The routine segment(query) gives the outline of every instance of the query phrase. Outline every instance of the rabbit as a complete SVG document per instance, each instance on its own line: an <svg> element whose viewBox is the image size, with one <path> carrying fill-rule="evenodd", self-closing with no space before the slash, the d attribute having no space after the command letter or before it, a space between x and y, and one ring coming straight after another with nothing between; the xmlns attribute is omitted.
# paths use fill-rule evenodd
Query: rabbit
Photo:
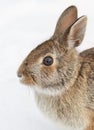
<svg viewBox="0 0 94 130"><path fill-rule="evenodd" d="M70 130L94 130L94 48L91 48L82 52L81 53L77 51L76 47L77 47L82 43L86 30L87 20L87 16L82 16L78 19L77 12L77 7L73 5L65 9L65 10L61 15L56 25L55 31L53 35L49 39L45 41L34 49L29 54L22 63L19 68L17 72L18 77L19 77L21 82L26 85L31 87L34 91L35 99L36 103L39 108L43 113L48 118L56 122L62 124L60 125L65 126L65 130L67 129ZM62 129L63 130L63 126Z"/></svg>

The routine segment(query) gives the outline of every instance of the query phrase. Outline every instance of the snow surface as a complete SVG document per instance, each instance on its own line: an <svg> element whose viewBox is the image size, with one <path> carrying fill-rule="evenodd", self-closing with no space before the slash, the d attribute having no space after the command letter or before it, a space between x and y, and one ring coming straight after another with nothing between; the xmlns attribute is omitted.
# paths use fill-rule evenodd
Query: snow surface
<svg viewBox="0 0 94 130"><path fill-rule="evenodd" d="M54 124L44 117L38 109L35 103L33 94L31 90L27 87L19 83L19 80L16 75L17 70L20 64L26 55L37 45L45 40L46 40L52 35L58 18L61 14L63 10L67 7L71 5L75 5L78 7L79 11L79 16L83 15L87 15L88 17L88 23L86 35L82 45L78 48L79 52L87 48L94 47L94 7L93 0L92 1L80 0L47 0L48 1L40 0L0 0L0 68L0 103L0 130L61 130L54 125Z"/></svg>

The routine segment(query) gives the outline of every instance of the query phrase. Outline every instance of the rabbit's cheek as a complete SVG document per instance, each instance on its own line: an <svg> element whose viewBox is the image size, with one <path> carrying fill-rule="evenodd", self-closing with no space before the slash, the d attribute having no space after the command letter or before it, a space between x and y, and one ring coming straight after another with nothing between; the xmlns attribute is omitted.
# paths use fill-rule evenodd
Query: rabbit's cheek
<svg viewBox="0 0 94 130"><path fill-rule="evenodd" d="M57 67L53 66L47 67L45 66L41 68L41 72L42 72L48 77L49 77L55 72L56 68Z"/></svg>

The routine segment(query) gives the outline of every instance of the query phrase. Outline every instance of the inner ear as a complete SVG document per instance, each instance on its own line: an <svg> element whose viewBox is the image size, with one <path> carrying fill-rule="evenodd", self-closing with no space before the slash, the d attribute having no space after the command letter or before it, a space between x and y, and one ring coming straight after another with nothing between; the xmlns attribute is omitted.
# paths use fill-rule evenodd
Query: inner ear
<svg viewBox="0 0 94 130"><path fill-rule="evenodd" d="M67 29L67 28L73 24L77 19L77 8L75 6L71 6L65 10L61 15L57 23L54 34L52 38L54 39L57 38L62 34L64 34L64 33Z"/></svg>
<svg viewBox="0 0 94 130"><path fill-rule="evenodd" d="M66 33L66 37L68 44L69 48L76 47L80 45L83 40L85 34L87 22L87 17L85 16L83 16L79 18L69 29L67 35Z"/></svg>

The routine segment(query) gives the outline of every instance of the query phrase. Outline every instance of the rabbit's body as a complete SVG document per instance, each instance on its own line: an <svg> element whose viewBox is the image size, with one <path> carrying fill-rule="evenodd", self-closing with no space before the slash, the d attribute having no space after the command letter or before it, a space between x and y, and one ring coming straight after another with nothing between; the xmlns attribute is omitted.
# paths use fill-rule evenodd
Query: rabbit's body
<svg viewBox="0 0 94 130"><path fill-rule="evenodd" d="M81 53L80 56L81 61L80 64L80 68L78 76L73 86L70 87L70 89L66 90L66 92L56 96L56 97L51 96L43 94L42 94L39 92L35 92L35 95L38 107L42 110L41 111L49 117L54 119L55 121L60 122L65 125L67 129L67 126L72 126L68 129L71 129L71 127L75 129L83 129L88 126L90 117L90 120L92 115L92 121L94 117L94 48L92 48Z"/></svg>
<svg viewBox="0 0 94 130"><path fill-rule="evenodd" d="M81 17L77 19L77 10L75 6L72 6L67 9L64 12L59 19L57 24L56 27L55 32L51 39L46 41L34 49L26 58L23 62L18 71L18 76L21 77L23 83L24 83L30 86L34 85L32 88L34 89L36 101L38 106L43 113L50 118L58 122L63 125L65 125L65 129L69 128L68 130L72 129L76 130L94 130L93 121L94 123L94 48L85 51L79 54L76 50L75 47L79 45L82 41L85 33L87 17L86 19L86 16Z"/></svg>
<svg viewBox="0 0 94 130"><path fill-rule="evenodd" d="M92 49L89 49L81 53L80 55L83 59L81 65L82 63L82 67L86 70L84 71L87 71L86 76L85 74L87 81L87 94L88 98L87 107L92 110L94 111L94 48L90 48Z"/></svg>

